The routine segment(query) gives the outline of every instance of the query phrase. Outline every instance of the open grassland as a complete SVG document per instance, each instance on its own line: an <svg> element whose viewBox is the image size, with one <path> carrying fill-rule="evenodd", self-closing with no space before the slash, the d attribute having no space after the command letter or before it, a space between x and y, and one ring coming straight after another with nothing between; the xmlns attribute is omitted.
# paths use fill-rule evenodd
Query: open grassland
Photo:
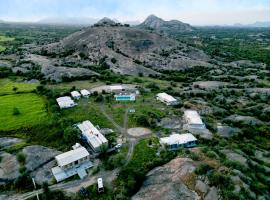
<svg viewBox="0 0 270 200"><path fill-rule="evenodd" d="M15 38L3 36L0 35L0 52L2 52L6 50L6 48L3 44L3 43L10 42L14 40L15 40Z"/></svg>
<svg viewBox="0 0 270 200"><path fill-rule="evenodd" d="M159 118L166 117L164 116L168 115L171 110L174 110L170 107L169 107L162 103L156 100L155 95L155 94L150 93L152 94L145 94L137 97L136 102L129 108L135 109L135 113L129 113L130 117L129 116L128 127L130 128L139 126L141 125L137 123L137 118L140 116L144 115L151 116L151 115L156 116Z"/></svg>
<svg viewBox="0 0 270 200"><path fill-rule="evenodd" d="M11 37L4 36L0 36L0 42L7 42L15 40L15 38Z"/></svg>
<svg viewBox="0 0 270 200"><path fill-rule="evenodd" d="M0 52L5 51L6 48L4 46L0 45Z"/></svg>
<svg viewBox="0 0 270 200"><path fill-rule="evenodd" d="M94 125L98 125L103 128L114 128L113 126L108 120L101 112L100 110L100 106L98 103L94 102L94 100L90 98L89 99L83 98L78 102L78 105L73 108L67 109L61 111L62 117L73 121L76 123L78 123L86 120L90 120Z"/></svg>
<svg viewBox="0 0 270 200"><path fill-rule="evenodd" d="M31 92L35 90L38 84L32 83L14 82L8 79L0 79L0 95L5 95L17 93L24 93Z"/></svg>
<svg viewBox="0 0 270 200"><path fill-rule="evenodd" d="M47 114L46 115L45 104L43 98L38 96L38 95L30 93L26 94L19 94L0 96L0 130L13 130L18 129L22 127L25 127L32 126L46 120ZM19 113L15 115L14 114L14 108L17 108Z"/></svg>
<svg viewBox="0 0 270 200"><path fill-rule="evenodd" d="M79 81L67 82L55 84L49 84L45 86L53 91L59 92L68 91L75 86L76 90L89 89L102 85L104 85L104 83L98 81L96 82L89 81L87 80L82 80L84 81Z"/></svg>

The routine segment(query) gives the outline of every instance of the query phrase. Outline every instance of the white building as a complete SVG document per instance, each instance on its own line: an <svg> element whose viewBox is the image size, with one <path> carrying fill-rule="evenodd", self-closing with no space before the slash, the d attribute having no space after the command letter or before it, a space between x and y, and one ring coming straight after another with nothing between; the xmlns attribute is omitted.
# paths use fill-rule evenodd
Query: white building
<svg viewBox="0 0 270 200"><path fill-rule="evenodd" d="M176 99L170 95L169 95L166 93L160 93L156 95L157 100L159 100L167 105L177 105L178 103L177 99Z"/></svg>
<svg viewBox="0 0 270 200"><path fill-rule="evenodd" d="M66 108L75 107L73 106L78 105L70 98L72 97L66 96L64 97L60 97L56 99L56 100L58 104L61 109Z"/></svg>
<svg viewBox="0 0 270 200"><path fill-rule="evenodd" d="M102 146L108 147L108 141L93 124L89 121L85 121L77 125L85 139L86 139L88 143L95 152L100 152Z"/></svg>
<svg viewBox="0 0 270 200"><path fill-rule="evenodd" d="M93 166L92 162L90 160L89 156L89 152L83 147L77 144L73 147L77 147L72 150L56 156L55 158L57 162L57 166L51 169L54 176L57 182L59 182L77 174L78 174L81 179L85 177L87 174L85 170L88 169Z"/></svg>
<svg viewBox="0 0 270 200"><path fill-rule="evenodd" d="M111 94L112 93L118 93L122 91L124 91L124 89L122 85L112 85L110 86L109 86Z"/></svg>
<svg viewBox="0 0 270 200"><path fill-rule="evenodd" d="M187 134L173 134L168 137L160 138L160 142L161 144L166 146L167 148L171 150L175 150L182 147L186 147L186 148L190 147L194 147L196 144L197 139L191 134L189 133L185 133Z"/></svg>
<svg viewBox="0 0 270 200"><path fill-rule="evenodd" d="M80 91L81 95L84 97L89 97L90 96L90 92L88 90L84 89Z"/></svg>
<svg viewBox="0 0 270 200"><path fill-rule="evenodd" d="M73 91L72 90L71 95L74 99L80 99L81 95L78 91Z"/></svg>
<svg viewBox="0 0 270 200"><path fill-rule="evenodd" d="M188 128L195 129L205 129L205 125L202 121L200 116L197 111L193 110L185 110L184 113L184 119L188 127Z"/></svg>

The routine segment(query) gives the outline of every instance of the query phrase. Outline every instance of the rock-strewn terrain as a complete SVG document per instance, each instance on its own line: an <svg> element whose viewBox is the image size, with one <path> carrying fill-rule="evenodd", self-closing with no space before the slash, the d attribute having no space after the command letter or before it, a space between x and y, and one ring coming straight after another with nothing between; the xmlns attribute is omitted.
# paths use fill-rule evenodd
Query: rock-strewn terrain
<svg viewBox="0 0 270 200"><path fill-rule="evenodd" d="M212 65L208 63L210 59L204 52L159 34L140 29L129 27L114 23L108 19L103 19L102 21L93 26L81 30L70 35L59 42L48 45L42 47L41 52L47 55L65 55L66 58L73 59L79 62L87 61L87 65L93 65L102 64L110 67L114 72L118 72L124 74L138 75L138 73L142 73L146 75L153 74L158 74L160 70L181 70L196 66L200 66L211 67Z"/></svg>
<svg viewBox="0 0 270 200"><path fill-rule="evenodd" d="M136 195L131 198L134 200L173 200L178 199L193 200L200 199L199 195L194 191L188 188L188 187L185 183L188 178L194 171L196 167L194 161L188 158L176 158L167 164L161 167L158 167L154 169L147 174L146 180L140 190ZM204 186L207 188L209 186Z"/></svg>

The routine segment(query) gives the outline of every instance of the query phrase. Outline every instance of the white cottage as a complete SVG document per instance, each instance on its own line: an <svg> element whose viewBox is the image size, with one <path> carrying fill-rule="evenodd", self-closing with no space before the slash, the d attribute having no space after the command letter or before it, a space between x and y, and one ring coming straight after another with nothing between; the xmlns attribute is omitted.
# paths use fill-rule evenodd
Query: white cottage
<svg viewBox="0 0 270 200"><path fill-rule="evenodd" d="M81 95L78 91L73 91L72 90L71 95L74 99L80 99Z"/></svg>
<svg viewBox="0 0 270 200"><path fill-rule="evenodd" d="M188 127L188 128L195 129L205 129L205 125L202 121L200 116L197 111L193 110L185 110L184 113L184 120L186 123Z"/></svg>
<svg viewBox="0 0 270 200"><path fill-rule="evenodd" d="M194 147L196 144L197 139L191 134L189 133L185 133L187 134L173 134L168 137L160 138L160 142L161 144L166 146L167 148L171 150L175 150L180 148L183 147L187 148L192 147Z"/></svg>
<svg viewBox="0 0 270 200"><path fill-rule="evenodd" d="M93 124L89 121L85 121L77 125L85 139L86 139L88 143L95 152L100 152L100 151L102 147L103 146L107 147L108 145L108 141Z"/></svg>
<svg viewBox="0 0 270 200"><path fill-rule="evenodd" d="M56 156L55 158L57 163L56 167L52 168L52 172L57 182L59 182L77 174L78 174L81 179L85 177L87 174L85 170L88 169L93 166L92 162L90 160L89 156L89 152L83 147L77 144L76 144L75 148L72 150Z"/></svg>
<svg viewBox="0 0 270 200"><path fill-rule="evenodd" d="M178 103L177 99L176 99L170 95L169 95L166 93L160 93L156 95L157 100L158 100L166 104L167 105L177 105Z"/></svg>
<svg viewBox="0 0 270 200"><path fill-rule="evenodd" d="M64 97L60 97L56 99L57 102L60 108L61 109L66 108L70 108L76 106L74 105L78 105L70 98L72 97L66 96Z"/></svg>
<svg viewBox="0 0 270 200"><path fill-rule="evenodd" d="M90 92L88 90L84 89L80 91L81 95L84 97L89 97L90 96Z"/></svg>

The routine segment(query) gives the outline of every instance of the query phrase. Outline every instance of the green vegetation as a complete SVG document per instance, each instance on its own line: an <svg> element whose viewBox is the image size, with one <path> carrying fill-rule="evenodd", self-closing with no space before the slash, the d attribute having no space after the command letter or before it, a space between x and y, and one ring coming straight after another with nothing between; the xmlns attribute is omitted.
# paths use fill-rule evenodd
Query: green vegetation
<svg viewBox="0 0 270 200"><path fill-rule="evenodd" d="M27 127L35 125L40 123L44 120L46 120L47 116L45 107L45 103L42 97L40 97L35 94L29 93L27 94L19 94L0 96L0 121L5 122L0 124L0 130L12 130L17 129L21 127Z"/></svg>
<svg viewBox="0 0 270 200"><path fill-rule="evenodd" d="M173 152L164 151L160 152L160 155L157 155L157 151L159 147L159 143L157 138L151 138L149 139L145 139L139 142L135 147L134 152L130 161L127 166L123 167L119 174L118 178L116 182L116 189L117 187L116 193L123 195L127 197L132 195L137 192L141 185L144 180L146 173L155 167L166 163L170 160L176 156ZM153 145L149 146L149 140L151 140Z"/></svg>
<svg viewBox="0 0 270 200"><path fill-rule="evenodd" d="M4 95L18 93L26 93L33 92L36 88L39 85L34 83L15 82L8 79L0 79L0 94L1 96Z"/></svg>
<svg viewBox="0 0 270 200"><path fill-rule="evenodd" d="M197 32L181 34L180 36L175 36L181 41L183 41L191 45L204 50L213 57L220 57L228 61L232 61L245 59L267 63L269 66L270 62L269 48L269 42L267 42L270 36L269 28L262 29L258 28L251 29L239 28L217 28L215 27L211 28L201 28L196 31ZM194 35L196 37L194 40Z"/></svg>
<svg viewBox="0 0 270 200"><path fill-rule="evenodd" d="M5 51L6 48L4 46L0 45L0 53Z"/></svg>
<svg viewBox="0 0 270 200"><path fill-rule="evenodd" d="M13 41L15 38L3 36L0 35L0 42L4 42Z"/></svg>
<svg viewBox="0 0 270 200"><path fill-rule="evenodd" d="M15 38L9 37L4 36L0 35L0 53L5 51L6 49L5 45L14 40L15 40Z"/></svg>

